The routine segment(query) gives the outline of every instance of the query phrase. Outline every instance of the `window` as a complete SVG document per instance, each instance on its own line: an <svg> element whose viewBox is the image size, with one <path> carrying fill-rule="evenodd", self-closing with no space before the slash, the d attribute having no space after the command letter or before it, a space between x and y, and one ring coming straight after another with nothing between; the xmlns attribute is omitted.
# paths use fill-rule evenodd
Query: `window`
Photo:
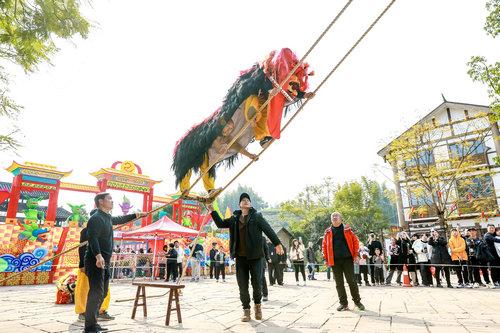
<svg viewBox="0 0 500 333"><path fill-rule="evenodd" d="M481 198L488 197L492 196L494 191L492 178L488 174L483 176L479 176L472 178L467 179L459 180L457 182L458 193L460 198L466 200L471 201L475 198Z"/></svg>
<svg viewBox="0 0 500 333"><path fill-rule="evenodd" d="M463 157L467 155L478 155L482 154L486 152L486 148L484 144L484 142L479 141L475 141L473 142L469 142L466 146L462 143L458 143L450 144L449 146L450 154L452 158L456 158Z"/></svg>
<svg viewBox="0 0 500 333"><path fill-rule="evenodd" d="M430 165L434 163L434 157L431 151L425 150L419 152L419 156L418 159L414 158L410 160L405 161L406 166L409 167L413 167L417 165Z"/></svg>
<svg viewBox="0 0 500 333"><path fill-rule="evenodd" d="M431 197L424 194L423 193L419 195L415 194L414 191L410 190L409 193L410 205L411 207L415 207L424 206L428 204L430 205L433 202Z"/></svg>

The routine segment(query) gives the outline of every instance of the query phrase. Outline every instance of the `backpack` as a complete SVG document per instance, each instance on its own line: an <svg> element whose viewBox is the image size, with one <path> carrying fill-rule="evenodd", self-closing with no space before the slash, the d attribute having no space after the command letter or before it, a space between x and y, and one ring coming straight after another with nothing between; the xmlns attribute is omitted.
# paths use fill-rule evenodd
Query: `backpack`
<svg viewBox="0 0 500 333"><path fill-rule="evenodd" d="M476 249L476 258L483 261L490 262L494 260L494 258L489 249L488 246L485 241L481 240L480 240L476 246L475 251Z"/></svg>

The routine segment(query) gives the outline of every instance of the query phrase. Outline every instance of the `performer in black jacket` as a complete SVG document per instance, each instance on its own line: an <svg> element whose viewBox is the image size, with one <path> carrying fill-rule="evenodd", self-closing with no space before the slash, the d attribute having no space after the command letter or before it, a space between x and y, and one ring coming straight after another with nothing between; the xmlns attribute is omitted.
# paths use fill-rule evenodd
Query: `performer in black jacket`
<svg viewBox="0 0 500 333"><path fill-rule="evenodd" d="M85 271L88 277L90 287L86 305L85 318L85 327L84 332L99 332L103 330L96 322L100 306L108 290L110 274L110 262L113 250L113 225L124 224L137 218L146 216L146 213L141 213L131 214L119 217L111 217L110 214L113 208L113 200L109 193L100 193L95 196L94 201L98 211L90 217L87 227L87 234L89 242L85 257Z"/></svg>
<svg viewBox="0 0 500 333"><path fill-rule="evenodd" d="M213 206L209 205L214 222L218 228L229 228L230 234L230 256L236 260L236 275L240 293L240 299L242 303L244 311L242 321L250 321L250 311L249 278L251 276L254 304L255 302L255 317L258 321L262 319L261 299L262 298L261 287L261 280L264 251L264 240L262 234L263 231L275 246L276 253L283 254L283 248L278 237L271 227L261 214L252 208L250 198L247 193L242 193L240 197L240 206L241 210L236 210L230 218L223 220L216 211L213 210Z"/></svg>

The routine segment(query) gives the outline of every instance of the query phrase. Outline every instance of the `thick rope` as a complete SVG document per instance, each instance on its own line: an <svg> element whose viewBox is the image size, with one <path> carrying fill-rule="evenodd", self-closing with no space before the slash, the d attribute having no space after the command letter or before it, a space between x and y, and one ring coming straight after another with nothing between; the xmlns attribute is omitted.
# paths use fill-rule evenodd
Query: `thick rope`
<svg viewBox="0 0 500 333"><path fill-rule="evenodd" d="M352 52L372 29L379 21L385 14L395 2L397 0L392 0L358 39L355 43L334 67L313 92L315 95L324 84L339 67ZM228 187L251 165L256 161L251 159L244 168L239 172L224 186L220 192L221 194ZM306 99L301 105L298 109L293 115L286 123L280 131L283 132L308 103L310 99ZM259 157L270 147L272 143L277 140L273 139L256 155Z"/></svg>

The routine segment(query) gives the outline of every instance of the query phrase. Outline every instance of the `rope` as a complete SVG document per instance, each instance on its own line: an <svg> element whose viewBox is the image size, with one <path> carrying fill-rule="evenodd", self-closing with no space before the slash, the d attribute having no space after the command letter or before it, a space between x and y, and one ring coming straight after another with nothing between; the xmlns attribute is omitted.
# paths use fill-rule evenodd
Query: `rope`
<svg viewBox="0 0 500 333"><path fill-rule="evenodd" d="M313 92L315 95L318 91L331 76L340 66L345 60L360 43L385 14L395 2L397 0L392 0L385 8L365 31L358 39L355 43L334 67ZM293 115L286 123L280 131L283 132L308 103L310 99L306 99L298 109ZM255 160L250 160L245 167L232 178L222 189L219 193L221 193L237 179ZM257 155L259 158L271 145L276 140L272 139Z"/></svg>
<svg viewBox="0 0 500 333"><path fill-rule="evenodd" d="M192 188L192 187L198 183L209 171L213 167L218 163L220 158L224 156L229 150L234 143L239 139L256 118L260 112L265 109L270 102L272 98L276 95L282 90L283 86L303 63L307 57L341 16L353 1L354 0L349 0L341 10L324 30L304 55L301 59L293 68L288 74L285 79L281 82L277 89L273 89L269 95L268 98L254 115L253 117L249 119L236 135L229 143L222 153L218 155L216 159L212 162L209 165L205 172L200 172L198 177L187 191L188 193ZM219 195L227 186L217 194Z"/></svg>

